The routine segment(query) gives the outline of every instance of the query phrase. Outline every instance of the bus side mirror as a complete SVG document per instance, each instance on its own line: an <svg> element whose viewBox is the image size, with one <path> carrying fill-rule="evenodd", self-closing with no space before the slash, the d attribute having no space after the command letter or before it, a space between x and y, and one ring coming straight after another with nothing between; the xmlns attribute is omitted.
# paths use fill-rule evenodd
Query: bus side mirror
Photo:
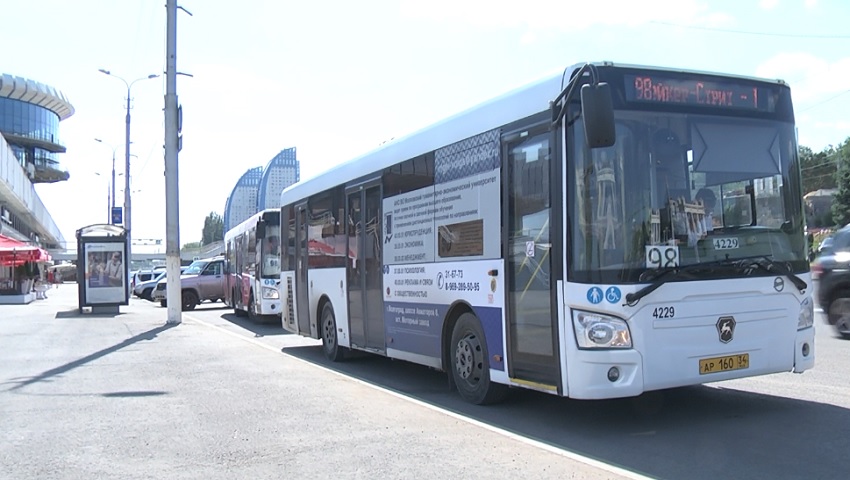
<svg viewBox="0 0 850 480"><path fill-rule="evenodd" d="M614 122L613 106L610 86L606 83L599 83L595 85L586 84L581 87L581 96L582 114L586 143L591 148L609 147L614 145L616 140Z"/></svg>
<svg viewBox="0 0 850 480"><path fill-rule="evenodd" d="M257 238L265 238L265 226L266 228L265 222L258 222L257 226L256 231Z"/></svg>

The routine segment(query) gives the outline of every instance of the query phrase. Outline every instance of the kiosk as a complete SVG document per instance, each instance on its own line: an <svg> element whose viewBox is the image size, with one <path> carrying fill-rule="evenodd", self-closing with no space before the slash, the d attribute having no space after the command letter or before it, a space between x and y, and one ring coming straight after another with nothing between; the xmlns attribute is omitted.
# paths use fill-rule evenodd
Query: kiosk
<svg viewBox="0 0 850 480"><path fill-rule="evenodd" d="M76 231L77 249L77 274L79 290L79 312L83 313L83 307L91 307L91 313L118 314L120 305L129 305L129 263L127 257L127 231L119 225L97 224L84 227Z"/></svg>

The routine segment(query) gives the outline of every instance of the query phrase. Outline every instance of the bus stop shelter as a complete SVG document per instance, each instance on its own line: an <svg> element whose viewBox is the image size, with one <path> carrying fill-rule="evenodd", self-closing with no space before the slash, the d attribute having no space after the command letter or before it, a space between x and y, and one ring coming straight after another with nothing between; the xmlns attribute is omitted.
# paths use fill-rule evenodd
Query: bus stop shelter
<svg viewBox="0 0 850 480"><path fill-rule="evenodd" d="M90 307L92 313L109 313L118 314L120 305L129 305L129 263L127 259L127 232L122 226L108 224L95 224L80 229L76 231L77 249L77 268L79 308L81 314L85 307Z"/></svg>

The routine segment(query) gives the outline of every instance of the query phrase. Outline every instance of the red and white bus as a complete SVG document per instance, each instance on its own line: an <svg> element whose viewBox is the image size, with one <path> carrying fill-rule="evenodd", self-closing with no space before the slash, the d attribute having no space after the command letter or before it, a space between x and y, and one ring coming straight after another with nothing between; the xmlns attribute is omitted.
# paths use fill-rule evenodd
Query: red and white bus
<svg viewBox="0 0 850 480"><path fill-rule="evenodd" d="M280 212L276 209L268 209L255 214L227 232L224 237L225 251L225 270L227 281L225 292L225 303L233 308L236 315L241 316L248 315L253 321L266 317L280 316L281 308L278 285L280 278Z"/></svg>

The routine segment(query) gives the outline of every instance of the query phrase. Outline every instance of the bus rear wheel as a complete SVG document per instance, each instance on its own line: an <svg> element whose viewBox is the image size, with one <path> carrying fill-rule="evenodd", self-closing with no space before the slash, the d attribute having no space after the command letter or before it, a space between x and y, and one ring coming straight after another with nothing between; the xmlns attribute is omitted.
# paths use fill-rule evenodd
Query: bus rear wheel
<svg viewBox="0 0 850 480"><path fill-rule="evenodd" d="M489 356L484 333L477 317L471 313L464 313L458 319L453 330L451 344L451 375L461 397L468 402L479 405L498 403L504 399L508 390L507 386L491 382L489 374Z"/></svg>
<svg viewBox="0 0 850 480"><path fill-rule="evenodd" d="M344 359L344 351L338 342L337 329L333 309L330 303L325 303L322 310L321 319L321 331L323 351L324 355L330 360L334 362L340 361Z"/></svg>

